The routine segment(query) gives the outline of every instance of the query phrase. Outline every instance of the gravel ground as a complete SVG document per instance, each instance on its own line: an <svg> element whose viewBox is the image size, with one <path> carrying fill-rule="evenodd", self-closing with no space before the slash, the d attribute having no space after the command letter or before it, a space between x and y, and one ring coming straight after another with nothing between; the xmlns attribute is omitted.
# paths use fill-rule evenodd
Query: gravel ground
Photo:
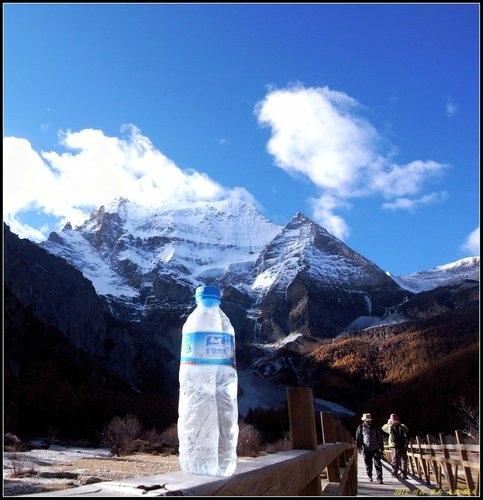
<svg viewBox="0 0 483 500"><path fill-rule="evenodd" d="M174 455L165 456L146 454L138 454L119 457L112 457L109 450L104 448L97 449L77 447L65 447L53 444L49 449L35 449L23 452L4 452L3 471L3 496L25 495L75 487L96 482L159 474L179 470L178 457Z"/></svg>

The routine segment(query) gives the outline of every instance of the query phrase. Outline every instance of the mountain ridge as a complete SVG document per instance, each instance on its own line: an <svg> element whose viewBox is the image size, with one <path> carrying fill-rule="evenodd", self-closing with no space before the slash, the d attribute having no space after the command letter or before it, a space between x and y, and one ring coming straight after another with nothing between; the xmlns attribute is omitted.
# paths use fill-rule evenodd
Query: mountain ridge
<svg viewBox="0 0 483 500"><path fill-rule="evenodd" d="M243 201L237 203L232 200L224 200L217 202L203 202L179 204L170 203L149 208L144 208L129 200L121 197L112 200L92 212L90 217L82 225L75 228L77 230L84 228L88 232L93 230L93 225L104 215L117 216L120 222L125 222L129 220L128 215L133 214L132 221L142 221L145 228L150 226L146 224L146 219L159 216L158 226L162 224L162 215L169 216L172 222L179 214L186 213L188 220L195 209L201 209L201 214L208 206L218 217L226 209L240 211L240 208L248 212L245 219L238 220L238 227L249 226L251 231L258 226L252 215L256 214L255 219L263 220L265 225L260 232L265 232L267 236L258 235L257 237L251 236L252 246L249 251L252 255L257 251L253 247L265 246L268 242L296 221L301 220L317 225L308 217L300 211L296 212L290 221L284 226L278 226L272 223L255 208L248 203ZM408 286L408 291L423 291L418 289L411 290L411 280L426 279L424 274L442 272L461 263L468 263L467 267L471 267L471 263L479 262L479 256L474 256L461 259L426 270L413 272L409 274L397 276L387 271L383 271L402 286ZM152 236L165 237L177 237L173 232L177 230L167 225L162 233L158 232ZM52 232L46 242L42 242L41 246L48 248L48 240L56 240L58 233ZM223 230L218 229L218 233L226 234L228 230L224 220ZM70 223L67 223L62 232L73 229ZM190 226L196 225L190 221L181 227L185 229ZM133 231L134 227L131 223L128 231ZM332 236L323 228L319 226L326 234ZM346 244L339 240L340 244L348 248ZM238 246L241 239L236 238ZM202 234L201 230L197 230L198 235ZM480 273L472 271L475 276ZM234 245L233 240L229 244ZM428 286L437 286L433 284Z"/></svg>
<svg viewBox="0 0 483 500"><path fill-rule="evenodd" d="M430 290L440 286L457 283L467 279L479 281L479 256L473 256L460 259L456 261L428 269L428 270L416 272L401 276L392 276L393 279L402 287L410 291L417 293Z"/></svg>
<svg viewBox="0 0 483 500"><path fill-rule="evenodd" d="M162 311L176 311L184 316L192 303L194 288L201 284L213 284L223 289L228 308L244 341L273 342L301 329L303 334L330 337L348 329L359 317L370 317L373 324L379 321L405 320L402 316L394 316L399 305L408 300L414 293L415 284L424 281L426 290L445 282L440 273L432 271L432 280L424 273L417 273L406 279L392 276L336 238L299 211L283 228L273 224L248 202L240 201L198 202L194 204L161 205L147 209L120 197L94 211L86 222L74 229L69 225L60 233L53 233L40 246L68 261L90 279L114 316L127 321L155 320ZM479 258L473 261L473 275L479 274ZM316 303L329 312L317 311Z"/></svg>

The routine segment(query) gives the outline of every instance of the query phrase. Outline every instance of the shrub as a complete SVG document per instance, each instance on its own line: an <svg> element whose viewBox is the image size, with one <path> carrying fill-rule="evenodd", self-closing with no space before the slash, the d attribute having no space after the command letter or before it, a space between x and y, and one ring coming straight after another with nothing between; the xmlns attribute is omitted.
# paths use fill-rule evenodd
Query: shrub
<svg viewBox="0 0 483 500"><path fill-rule="evenodd" d="M463 432L467 437L468 442L472 442L479 443L479 406L474 407L467 403L466 399L462 396L457 403L454 403L454 405L457 409L461 411L465 428L464 427Z"/></svg>
<svg viewBox="0 0 483 500"><path fill-rule="evenodd" d="M177 454L179 445L177 433L177 428L176 424L173 424L160 433L155 427L143 433L140 439L133 442L139 447L134 451L142 451L148 453L162 453L167 455L172 454Z"/></svg>
<svg viewBox="0 0 483 500"><path fill-rule="evenodd" d="M280 451L284 451L292 449L292 443L289 437L288 433L285 433L284 437L272 443L267 444L266 449L267 453L276 453Z"/></svg>
<svg viewBox="0 0 483 500"><path fill-rule="evenodd" d="M33 466L28 463L21 454L13 453L6 462L6 468L11 470L10 477L21 477L33 475L35 474L35 470Z"/></svg>
<svg viewBox="0 0 483 500"><path fill-rule="evenodd" d="M10 433L6 433L4 437L4 451L11 452L28 451L31 447L24 443L19 437L14 434Z"/></svg>
<svg viewBox="0 0 483 500"><path fill-rule="evenodd" d="M139 447L139 443L136 444L136 440L138 439L142 429L142 426L137 417L129 414L123 418L119 417L114 417L109 424L106 425L103 432L102 441L111 447L111 453L115 456L120 456L135 451L136 447Z"/></svg>
<svg viewBox="0 0 483 500"><path fill-rule="evenodd" d="M160 441L163 446L163 452L170 454L174 454L178 453L179 444L177 428L177 424L172 424L160 434Z"/></svg>
<svg viewBox="0 0 483 500"><path fill-rule="evenodd" d="M239 426L239 431L237 447L237 454L241 456L257 456L263 448L263 444L261 434L253 425L245 423L241 423Z"/></svg>

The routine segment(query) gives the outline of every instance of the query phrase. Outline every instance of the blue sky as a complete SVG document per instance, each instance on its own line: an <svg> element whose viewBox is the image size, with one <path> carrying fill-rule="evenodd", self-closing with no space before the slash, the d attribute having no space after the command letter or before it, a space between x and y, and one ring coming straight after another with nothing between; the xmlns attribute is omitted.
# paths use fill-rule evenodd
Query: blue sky
<svg viewBox="0 0 483 500"><path fill-rule="evenodd" d="M480 4L2 4L4 9L4 219L17 235L39 242L68 221L79 225L93 209L120 195L151 206L172 198L199 200L241 197L256 204L267 218L284 226L299 210L365 257L395 276L420 271L479 254L479 176Z"/></svg>

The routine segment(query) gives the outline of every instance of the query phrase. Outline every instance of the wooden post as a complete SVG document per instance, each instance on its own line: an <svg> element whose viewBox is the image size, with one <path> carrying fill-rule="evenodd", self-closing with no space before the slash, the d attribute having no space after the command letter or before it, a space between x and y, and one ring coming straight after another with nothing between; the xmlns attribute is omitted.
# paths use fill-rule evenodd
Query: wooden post
<svg viewBox="0 0 483 500"><path fill-rule="evenodd" d="M413 449L413 444L411 444L411 450L414 454L413 456L416 467L416 471L417 475L421 480L422 478L422 472L421 461L416 456L418 452L415 447ZM417 445L417 440L418 438L416 436L416 443Z"/></svg>
<svg viewBox="0 0 483 500"><path fill-rule="evenodd" d="M412 440L411 440L408 445L408 450L411 454L412 458L410 462L411 468L411 474L420 476L420 473L419 462L415 456L415 453Z"/></svg>
<svg viewBox="0 0 483 500"><path fill-rule="evenodd" d="M431 462L431 466L435 479L435 483L441 490L442 486L441 481L440 467L438 463L434 458L436 455L435 456L435 451L431 442L431 438L430 435L427 435L427 444L428 442L430 456L432 457Z"/></svg>
<svg viewBox="0 0 483 500"><path fill-rule="evenodd" d="M466 482L467 487L470 491L475 488L475 484L472 477L471 468L467 467L464 467L464 471ZM463 444L463 433L460 431L455 431L457 443L459 444ZM460 451L461 461L468 461L468 454L466 450L461 449Z"/></svg>
<svg viewBox="0 0 483 500"><path fill-rule="evenodd" d="M456 488L456 484L451 464L445 461L444 464L446 478L449 488L452 492ZM443 451L443 458L450 458L450 454L448 449L444 445L446 444L444 434L440 432L439 436Z"/></svg>
<svg viewBox="0 0 483 500"><path fill-rule="evenodd" d="M421 447L421 441L418 435L416 438L416 442L418 446L418 451L422 468L424 473L425 479L427 484L430 484L428 465L423 455L423 451Z"/></svg>
<svg viewBox="0 0 483 500"><path fill-rule="evenodd" d="M342 434L342 427L341 423L339 419L336 419L334 423L335 427L336 439L337 442L341 442L343 441ZM346 453L342 453L344 454L339 455L338 461L339 463L339 467L345 467L346 463L346 462L348 458Z"/></svg>
<svg viewBox="0 0 483 500"><path fill-rule="evenodd" d="M323 411L320 413L322 432L322 437L323 443L336 443L336 437L333 416L331 412ZM334 460L327 468L327 478L329 482L340 482L340 470L338 461Z"/></svg>
<svg viewBox="0 0 483 500"><path fill-rule="evenodd" d="M293 449L298 449L317 450L317 438L315 420L315 415L312 392L311 388L299 387L287 387L287 397L289 417L290 435ZM322 489L320 473L299 493L299 496L322 496Z"/></svg>

